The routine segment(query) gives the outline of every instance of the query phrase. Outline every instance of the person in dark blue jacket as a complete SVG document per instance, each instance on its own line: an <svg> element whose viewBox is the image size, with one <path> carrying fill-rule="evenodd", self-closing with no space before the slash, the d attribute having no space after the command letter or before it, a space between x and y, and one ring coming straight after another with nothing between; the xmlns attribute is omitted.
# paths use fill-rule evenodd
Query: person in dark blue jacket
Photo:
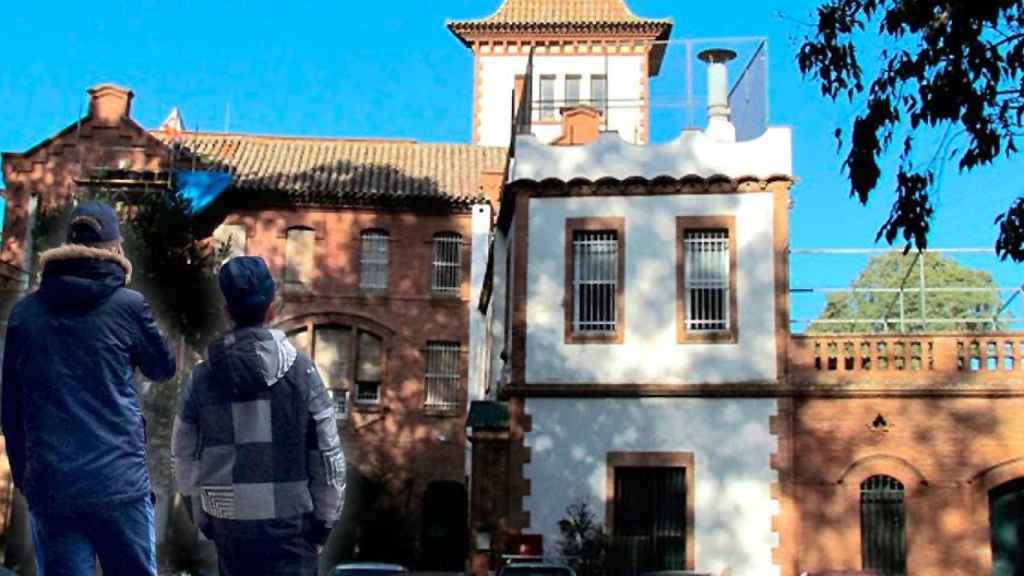
<svg viewBox="0 0 1024 576"><path fill-rule="evenodd" d="M2 425L15 485L25 494L42 544L41 554L48 574L95 575L95 557L99 559L105 573L120 575L156 575L154 513L145 452L145 425L134 383L136 368L153 381L165 381L175 374L175 358L158 329L144 296L126 287L133 268L122 252L119 222L113 209L103 202L80 204L71 215L65 245L39 255L42 271L39 289L18 303L9 317L3 361L2 386Z"/></svg>

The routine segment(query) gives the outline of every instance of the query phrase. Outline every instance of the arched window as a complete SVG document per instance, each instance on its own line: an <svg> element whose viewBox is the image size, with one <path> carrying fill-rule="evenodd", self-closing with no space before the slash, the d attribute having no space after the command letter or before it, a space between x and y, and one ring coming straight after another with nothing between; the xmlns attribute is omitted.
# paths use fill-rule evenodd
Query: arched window
<svg viewBox="0 0 1024 576"><path fill-rule="evenodd" d="M884 576L904 576L906 572L906 536L904 494L904 486L897 479L884 475L874 475L862 481L860 503L861 523L862 561L864 571L872 571Z"/></svg>
<svg viewBox="0 0 1024 576"><path fill-rule="evenodd" d="M366 290L382 290L387 289L388 283L389 252L390 237L388 232L383 230L367 230L361 233L360 254L360 288Z"/></svg>
<svg viewBox="0 0 1024 576"><path fill-rule="evenodd" d="M1013 576L1024 572L1024 478L1020 478L993 488L989 493L989 502L992 560L992 576Z"/></svg>
<svg viewBox="0 0 1024 576"><path fill-rule="evenodd" d="M361 328L338 324L320 324L298 328L288 333L293 343L301 350L311 356L326 387L333 397L340 417L347 413L347 400L351 394L356 403L373 404L380 402L380 392L383 375L384 350L382 338Z"/></svg>
<svg viewBox="0 0 1024 576"><path fill-rule="evenodd" d="M441 232L434 235L433 240L433 259L432 289L435 294L458 295L461 285L461 266L462 236L453 232Z"/></svg>
<svg viewBox="0 0 1024 576"><path fill-rule="evenodd" d="M312 278L314 267L315 241L315 231L309 228L301 227L294 227L287 230L286 237L286 247L285 256L286 262L284 279L286 284L308 284Z"/></svg>

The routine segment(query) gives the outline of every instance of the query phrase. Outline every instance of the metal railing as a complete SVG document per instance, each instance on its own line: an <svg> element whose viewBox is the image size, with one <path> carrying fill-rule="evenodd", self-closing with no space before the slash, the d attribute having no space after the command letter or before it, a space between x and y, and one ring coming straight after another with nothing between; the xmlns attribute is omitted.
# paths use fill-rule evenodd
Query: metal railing
<svg viewBox="0 0 1024 576"><path fill-rule="evenodd" d="M825 296L821 313L827 313L829 304L841 302L834 295L851 295L843 303L851 306L859 303L882 304L882 312L880 316L866 317L853 312L849 317L834 318L793 316L791 323L796 329L803 328L815 333L844 332L901 333L935 331L981 332L1006 330L1010 327L1024 324L1024 286L928 285L928 254L957 255L993 255L990 248L948 248L916 252L906 255L908 262L903 269L899 286L852 285L848 287L790 287L790 295L797 297ZM939 302L944 295L974 295L977 308L965 315L932 315L929 302ZM791 255L846 255L875 256L889 254L902 254L902 251L887 249L792 249ZM1020 316L1014 316L1010 308L1018 302L1022 307Z"/></svg>
<svg viewBox="0 0 1024 576"><path fill-rule="evenodd" d="M538 122L547 123L560 121L562 108L579 104L594 106L602 112L601 130L616 129L620 115L626 112L635 117L639 111L648 123L651 141L665 141L675 138L684 129L703 129L707 122L707 90L706 65L696 57L703 49L727 47L737 52L739 57L728 65L731 80L729 99L732 122L737 127L737 140L749 140L761 134L769 123L768 54L767 38L761 37L732 37L728 38L699 38L649 42L642 45L650 49L662 51L660 74L647 79L647 90L632 97L621 97L623 82L635 83L635 78L624 79L609 61L623 54L622 50L637 46L635 41L609 42L597 57L603 57L604 63L597 72L587 75L575 70L553 71L537 70L537 59L545 56L531 49L525 69L523 87L513 90L511 123L513 135L532 133ZM573 98L557 95L565 85L567 75L580 79L580 86L589 86L593 78L604 79L604 96L580 92ZM555 96L542 94L539 84L553 75ZM635 134L622 134L625 139L636 138Z"/></svg>

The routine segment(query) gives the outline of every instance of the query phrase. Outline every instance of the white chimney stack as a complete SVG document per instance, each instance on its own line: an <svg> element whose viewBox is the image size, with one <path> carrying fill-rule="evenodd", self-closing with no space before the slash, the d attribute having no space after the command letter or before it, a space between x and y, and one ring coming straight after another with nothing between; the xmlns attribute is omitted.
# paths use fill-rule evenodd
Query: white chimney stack
<svg viewBox="0 0 1024 576"><path fill-rule="evenodd" d="M729 93L729 85L727 63L736 58L736 52L726 49L709 49L698 53L698 59L708 64L708 125L705 133L716 140L727 141L736 141L736 136L735 126L730 122Z"/></svg>

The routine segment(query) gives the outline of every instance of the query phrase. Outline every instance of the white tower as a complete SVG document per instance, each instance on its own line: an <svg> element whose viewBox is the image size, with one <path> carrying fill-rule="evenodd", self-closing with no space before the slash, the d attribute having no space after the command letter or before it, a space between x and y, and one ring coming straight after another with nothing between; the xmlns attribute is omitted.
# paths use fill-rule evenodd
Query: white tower
<svg viewBox="0 0 1024 576"><path fill-rule="evenodd" d="M447 27L474 53L475 63L473 126L473 144L505 146L510 142L514 112L526 85L530 85L531 130L541 141L550 142L562 134L561 109L577 105L592 105L602 112L602 130L618 132L623 139L636 144L647 143L649 131L649 78L658 74L672 25L670 20L643 19L633 14L622 0L593 0L586 2L568 2L564 0L506 0L492 16L481 19L449 22ZM533 62L531 82L527 83L525 77L531 51Z"/></svg>

